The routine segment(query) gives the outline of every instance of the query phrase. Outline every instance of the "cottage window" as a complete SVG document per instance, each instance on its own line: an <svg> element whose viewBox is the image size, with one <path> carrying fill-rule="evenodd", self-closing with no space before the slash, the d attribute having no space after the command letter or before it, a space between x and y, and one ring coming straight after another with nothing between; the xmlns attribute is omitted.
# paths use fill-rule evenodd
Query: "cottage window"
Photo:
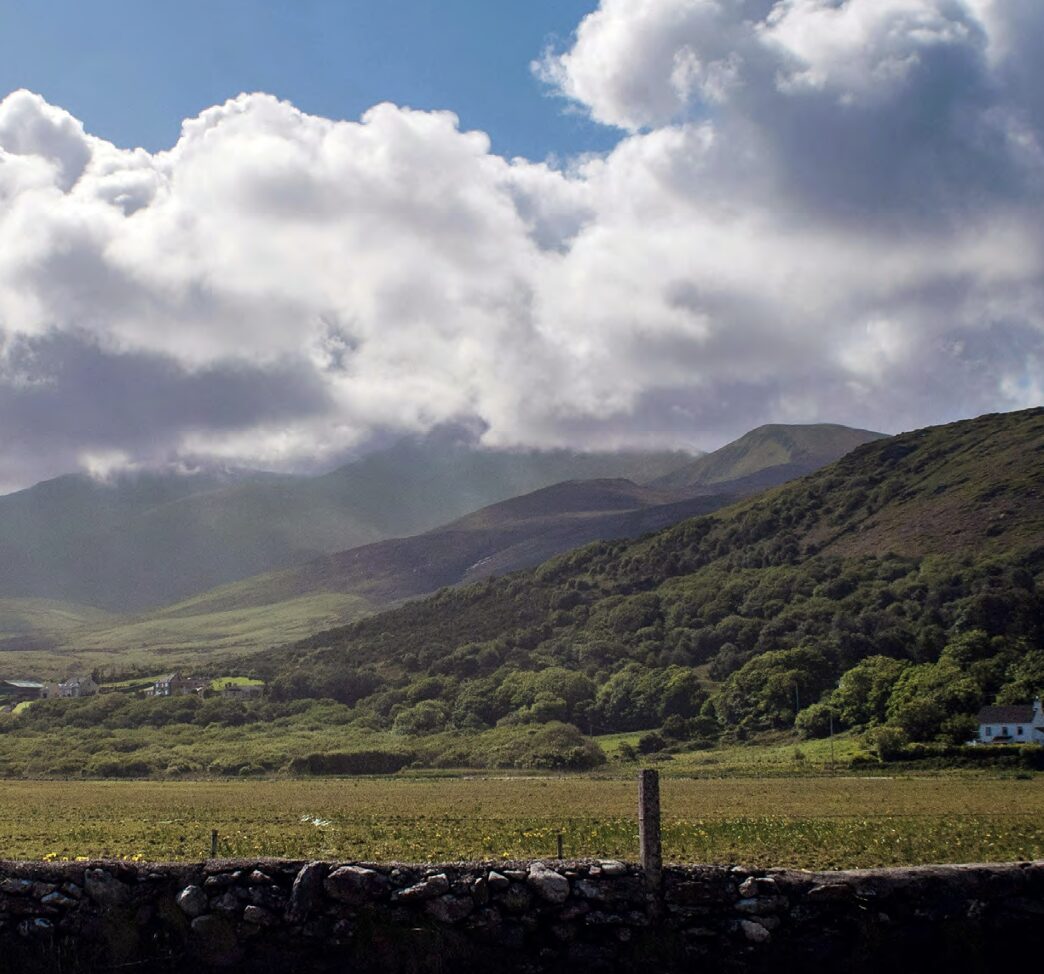
<svg viewBox="0 0 1044 974"><path fill-rule="evenodd" d="M1008 730L1007 726L1002 726L1001 729L1001 736L1007 736L1008 734Z"/></svg>
<svg viewBox="0 0 1044 974"><path fill-rule="evenodd" d="M1017 734L1019 735L1023 735L1024 731L1024 729L1020 724L1017 729Z"/></svg>
<svg viewBox="0 0 1044 974"><path fill-rule="evenodd" d="M992 736L993 732L992 730L992 726L987 725L984 729L984 733L988 736Z"/></svg>

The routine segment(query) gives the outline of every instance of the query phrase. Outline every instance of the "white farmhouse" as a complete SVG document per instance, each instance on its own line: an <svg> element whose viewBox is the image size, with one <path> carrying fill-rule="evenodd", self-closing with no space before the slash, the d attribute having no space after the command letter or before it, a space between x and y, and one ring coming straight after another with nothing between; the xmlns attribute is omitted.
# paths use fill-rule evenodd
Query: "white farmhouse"
<svg viewBox="0 0 1044 974"><path fill-rule="evenodd" d="M1040 698L1029 705L988 706L981 709L977 718L979 726L978 741L984 743L1044 743L1044 712Z"/></svg>

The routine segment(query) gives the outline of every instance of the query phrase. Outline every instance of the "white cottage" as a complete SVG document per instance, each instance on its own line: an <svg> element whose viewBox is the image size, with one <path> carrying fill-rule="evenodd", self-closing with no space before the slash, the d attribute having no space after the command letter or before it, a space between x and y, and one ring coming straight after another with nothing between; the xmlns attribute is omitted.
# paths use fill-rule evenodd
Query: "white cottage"
<svg viewBox="0 0 1044 974"><path fill-rule="evenodd" d="M988 706L981 709L977 718L979 726L978 741L984 743L1044 743L1044 710L1040 699L1036 699L1031 705Z"/></svg>

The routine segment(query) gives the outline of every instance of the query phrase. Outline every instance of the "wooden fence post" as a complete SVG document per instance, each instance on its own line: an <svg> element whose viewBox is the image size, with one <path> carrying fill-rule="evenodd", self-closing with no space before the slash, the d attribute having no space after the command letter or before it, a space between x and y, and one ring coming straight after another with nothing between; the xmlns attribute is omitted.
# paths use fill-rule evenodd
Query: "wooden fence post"
<svg viewBox="0 0 1044 974"><path fill-rule="evenodd" d="M659 776L656 770L646 769L639 772L639 828L640 862L644 875L647 889L651 891L659 891L662 881L662 860Z"/></svg>
<svg viewBox="0 0 1044 974"><path fill-rule="evenodd" d="M210 859L217 859L218 843L218 830L215 829L211 831L211 846Z"/></svg>

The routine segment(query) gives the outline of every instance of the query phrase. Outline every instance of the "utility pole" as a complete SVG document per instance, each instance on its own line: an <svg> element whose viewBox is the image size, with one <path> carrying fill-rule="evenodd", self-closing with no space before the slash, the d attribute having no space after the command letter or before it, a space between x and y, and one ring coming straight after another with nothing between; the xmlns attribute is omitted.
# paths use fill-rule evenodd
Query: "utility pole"
<svg viewBox="0 0 1044 974"><path fill-rule="evenodd" d="M831 767L832 773L835 768L834 735L834 723L832 711L830 713L830 755Z"/></svg>

